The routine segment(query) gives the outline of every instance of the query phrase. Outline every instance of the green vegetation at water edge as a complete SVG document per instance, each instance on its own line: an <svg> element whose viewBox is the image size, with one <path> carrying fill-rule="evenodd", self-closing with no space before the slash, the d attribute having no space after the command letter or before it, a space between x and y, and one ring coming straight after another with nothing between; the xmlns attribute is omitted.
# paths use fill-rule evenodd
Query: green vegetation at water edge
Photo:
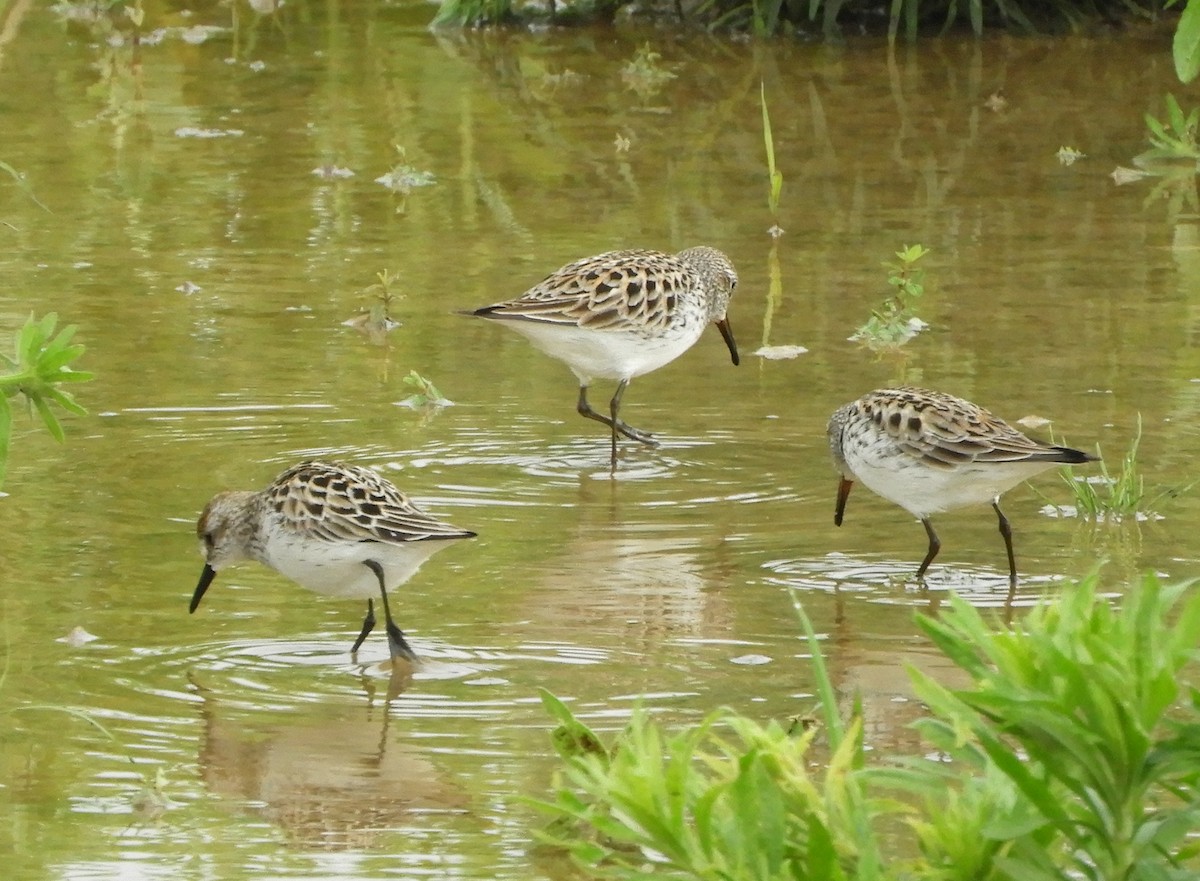
<svg viewBox="0 0 1200 881"><path fill-rule="evenodd" d="M1100 593L1095 574L1043 601L1012 627L988 624L977 609L951 594L947 611L937 618L917 616L921 629L970 682L952 689L910 668L916 692L931 714L916 725L929 747L921 757L891 760L865 749L860 707L841 722L815 634L808 637L826 725L762 722L719 709L693 728L671 734L640 711L609 747L558 699L543 693L543 702L559 724L552 739L564 763L552 800L540 806L554 817L542 834L596 877L805 881L811 879L982 881L1185 881L1200 871L1200 719L1200 691L1181 684L1181 673L1198 659L1200 595L1192 583L1164 587L1151 575L1129 588L1118 609Z"/></svg>
<svg viewBox="0 0 1200 881"><path fill-rule="evenodd" d="M827 39L839 39L844 27L885 29L890 40L902 33L909 40L923 34L936 35L954 27L967 27L978 36L991 27L1029 33L1075 30L1127 18L1153 19L1168 6L1164 0L995 0L810 0L800 3L783 0L701 0L693 4L677 0L659 0L655 3L637 5L636 14L673 18L701 24L714 30L742 30L764 36L794 32L819 33ZM572 3L559 0L517 3L512 0L442 0L433 26L473 26L549 19L556 22L585 21L611 21L622 9L635 7L631 0L581 0ZM1181 73L1200 64L1196 38L1185 36L1176 39L1175 58ZM1199 17L1192 0L1184 17L1185 24ZM1179 30L1189 36L1200 31L1200 21Z"/></svg>
<svg viewBox="0 0 1200 881"><path fill-rule="evenodd" d="M0 405L0 486L4 481L13 429L13 406L10 400L22 395L30 411L36 410L50 434L61 443L65 439L64 431L51 405L55 404L70 413L86 416L86 410L75 401L71 394L59 387L63 384L90 380L93 374L71 369L70 363L84 353L84 346L69 344L76 330L75 326L65 327L55 335L57 316L52 313L39 320L30 317L17 336L13 358L0 353Z"/></svg>

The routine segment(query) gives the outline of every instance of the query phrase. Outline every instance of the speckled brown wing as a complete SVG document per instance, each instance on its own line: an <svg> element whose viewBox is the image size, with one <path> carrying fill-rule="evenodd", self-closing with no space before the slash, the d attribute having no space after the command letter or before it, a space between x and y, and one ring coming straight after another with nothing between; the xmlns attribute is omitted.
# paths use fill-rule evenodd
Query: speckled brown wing
<svg viewBox="0 0 1200 881"><path fill-rule="evenodd" d="M470 314L486 318L531 321L601 330L646 332L669 325L680 295L692 282L690 270L677 256L649 250L624 250L608 252L579 260L562 267L518 298L478 309Z"/></svg>
<svg viewBox="0 0 1200 881"><path fill-rule="evenodd" d="M392 484L369 469L335 463L305 462L284 471L267 491L269 507L284 517L294 529L308 537L334 542L347 541L372 541L395 544L424 540L466 538L475 534L438 520L422 511Z"/></svg>
<svg viewBox="0 0 1200 881"><path fill-rule="evenodd" d="M858 401L859 411L893 440L899 448L930 466L949 469L967 462L1058 461L1078 461L1078 452L1037 442L1029 438L986 410L966 400L935 391L906 387L873 392Z"/></svg>

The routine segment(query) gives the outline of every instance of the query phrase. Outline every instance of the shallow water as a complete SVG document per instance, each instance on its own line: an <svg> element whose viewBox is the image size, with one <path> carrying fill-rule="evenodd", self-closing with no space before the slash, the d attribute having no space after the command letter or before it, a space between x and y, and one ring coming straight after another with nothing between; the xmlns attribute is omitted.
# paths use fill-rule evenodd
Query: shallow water
<svg viewBox="0 0 1200 881"><path fill-rule="evenodd" d="M15 878L304 877L552 878L565 869L529 852L534 818L522 798L544 794L553 768L539 686L568 699L592 725L615 730L638 703L681 723L722 704L775 719L811 710L809 665L791 605L798 598L823 637L839 690L863 693L873 749L916 751L905 664L953 677L911 621L955 592L1006 617L1107 557L1106 588L1115 594L1140 570L1195 576L1196 493L1161 501L1161 518L1111 529L1042 513L1046 501L1024 486L1005 496L1023 581L1009 597L1003 547L987 508L938 518L943 547L925 590L910 582L926 539L911 517L859 487L840 530L831 523L836 485L823 434L829 412L870 388L904 379L966 396L1012 420L1040 414L1076 446L1101 445L1114 471L1142 416L1141 458L1151 493L1196 480L1200 253L1195 204L1146 182L1117 187L1108 174L1146 148L1142 118L1172 89L1187 107L1197 96L1173 82L1167 29L1096 38L936 40L892 53L873 40L836 48L632 29L431 35L429 6L291 5L276 19L208 4L188 15L148 3L146 29L168 29L140 49L39 6L10 7L0 40L0 160L20 170L40 205L0 173L0 328L5 336L32 311L78 324L96 380L77 389L90 417L68 419L65 446L20 419L0 508L0 610L7 667L0 689L0 844ZM349 659L361 606L317 597L256 566L224 571L194 616L186 608L200 570L192 524L217 489L261 487L289 463L327 455L377 468L435 513L480 535L439 553L395 598L396 613L424 664L412 682L391 682L381 633ZM730 315L744 358L735 369L714 330L677 362L630 385L622 415L665 441L654 451L624 443L613 480L603 428L576 416L574 377L515 334L452 313L517 294L569 259L615 247L683 248L701 242L724 249L742 276ZM932 327L907 346L907 364L877 360L845 339L887 292L882 260L915 241L930 247L921 315ZM397 327L379 344L342 323L368 308L381 270L393 273ZM758 82L765 82L784 189L778 218L768 212ZM621 71L648 41L675 77L649 89ZM408 409L410 370L431 379L455 406ZM435 180L402 196L374 181L401 161ZM778 362L751 355L761 345L803 345L808 353ZM1070 500L1051 473L1033 482L1056 505ZM1088 154L1069 168L1054 158L1064 144ZM98 638L76 646L62 640L77 626Z"/></svg>

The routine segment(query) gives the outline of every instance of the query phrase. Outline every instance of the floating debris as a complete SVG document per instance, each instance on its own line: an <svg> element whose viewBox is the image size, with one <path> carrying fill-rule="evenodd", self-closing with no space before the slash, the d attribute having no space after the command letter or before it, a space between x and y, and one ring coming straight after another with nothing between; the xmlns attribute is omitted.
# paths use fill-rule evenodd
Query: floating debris
<svg viewBox="0 0 1200 881"><path fill-rule="evenodd" d="M994 112L1001 112L1007 108L1008 102L999 89L990 95L984 102L985 107Z"/></svg>
<svg viewBox="0 0 1200 881"><path fill-rule="evenodd" d="M1118 166L1110 175L1116 185L1121 185L1135 182L1144 178L1151 176L1149 172L1122 166Z"/></svg>
<svg viewBox="0 0 1200 881"><path fill-rule="evenodd" d="M240 137L244 135L244 131L236 129L220 129L204 128L185 126L176 129L174 133L176 137L185 138L194 138L207 139L229 137Z"/></svg>
<svg viewBox="0 0 1200 881"><path fill-rule="evenodd" d="M1041 416L1031 414L1016 420L1016 424L1020 425L1023 427L1035 430L1045 428L1051 424L1050 420Z"/></svg>
<svg viewBox="0 0 1200 881"><path fill-rule="evenodd" d="M387 314L386 307L382 304L375 304L366 312L342 322L343 326L350 327L368 336L373 342L382 343L387 333L401 326L401 322L393 319Z"/></svg>
<svg viewBox="0 0 1200 881"><path fill-rule="evenodd" d="M323 179L345 179L355 177L355 172L348 168L338 166L331 164L326 164L313 169L311 173Z"/></svg>
<svg viewBox="0 0 1200 881"><path fill-rule="evenodd" d="M1072 147L1067 146L1063 146L1056 152L1056 157L1061 164L1065 166L1069 166L1079 159L1086 158L1086 154Z"/></svg>
<svg viewBox="0 0 1200 881"><path fill-rule="evenodd" d="M433 172L417 170L410 166L398 166L387 173L375 179L375 182L383 185L394 192L407 193L416 188L433 185L437 182Z"/></svg>
<svg viewBox="0 0 1200 881"><path fill-rule="evenodd" d="M194 45L198 45L219 34L223 33L227 29L214 26L196 25L180 30L180 38L183 42Z"/></svg>
<svg viewBox="0 0 1200 881"><path fill-rule="evenodd" d="M99 637L87 631L81 626L76 625L69 633L62 637L60 637L55 641L67 644L72 647L80 647L98 639Z"/></svg>
<svg viewBox="0 0 1200 881"><path fill-rule="evenodd" d="M756 350L753 354L768 360L782 360L793 359L809 351L806 347L795 345L777 345L773 346L763 346Z"/></svg>

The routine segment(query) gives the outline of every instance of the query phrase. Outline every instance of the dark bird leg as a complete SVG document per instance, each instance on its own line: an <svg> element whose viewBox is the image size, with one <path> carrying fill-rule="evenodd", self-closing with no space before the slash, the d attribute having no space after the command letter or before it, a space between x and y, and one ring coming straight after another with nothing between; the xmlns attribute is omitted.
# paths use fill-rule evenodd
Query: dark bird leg
<svg viewBox="0 0 1200 881"><path fill-rule="evenodd" d="M618 419L618 414L622 398L629 381L623 379L619 384L610 404L612 423L615 429L629 438L650 446L658 446L659 442L649 433L632 427Z"/></svg>
<svg viewBox="0 0 1200 881"><path fill-rule="evenodd" d="M624 389L628 385L628 381L621 381L616 394L610 403L610 407L613 417L606 416L592 409L586 398L587 386L580 385L580 393L577 405L577 412L581 415L609 426L614 431L614 445L616 432L619 432L626 437L650 446L656 446L660 443L655 440L651 434L632 427L615 418Z"/></svg>
<svg viewBox="0 0 1200 881"><path fill-rule="evenodd" d="M355 655L363 642L372 631L376 625L376 621L373 608L373 601L368 598L368 608L366 616L364 618L362 628L359 635L352 646L351 654Z"/></svg>
<svg viewBox="0 0 1200 881"><path fill-rule="evenodd" d="M1004 538L1010 571L1010 588L1015 588L1017 581L1017 575L1012 540L1011 526L999 506L998 496L993 502L993 507L998 516L999 531Z"/></svg>
<svg viewBox="0 0 1200 881"><path fill-rule="evenodd" d="M414 662L417 656L405 639L401 631L395 623L390 612L384 580L383 570L379 563L374 560L365 560L364 564L370 568L376 575L380 588L386 623L385 628L388 634L390 655L392 659L403 658Z"/></svg>
<svg viewBox="0 0 1200 881"><path fill-rule="evenodd" d="M917 580L923 580L926 571L931 563L940 551L941 544L931 522L928 518L921 518L921 522L925 528L929 541L927 553L917 572Z"/></svg>

